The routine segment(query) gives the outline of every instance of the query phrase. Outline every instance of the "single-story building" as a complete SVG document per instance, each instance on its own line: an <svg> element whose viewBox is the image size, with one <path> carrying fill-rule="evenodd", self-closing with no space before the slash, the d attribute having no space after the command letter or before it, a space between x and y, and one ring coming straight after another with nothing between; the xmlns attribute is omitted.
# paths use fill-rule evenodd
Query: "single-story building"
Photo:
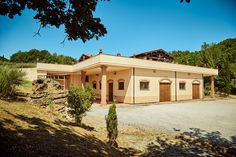
<svg viewBox="0 0 236 157"><path fill-rule="evenodd" d="M204 96L204 77L211 77L211 96L214 97L214 77L219 74L217 69L206 68L193 66L184 65L173 63L173 58L163 50L161 49L142 53L128 57L122 56L120 54L114 55L104 54L101 49L98 55L82 55L77 64L71 65L37 63L37 73L38 77L45 77L55 79L63 85L65 89L67 89L73 86L82 86L89 84L96 89L97 98L101 100L101 104L106 104L113 101L133 104L140 103L162 102L167 101L189 100L192 99L202 99Z"/></svg>

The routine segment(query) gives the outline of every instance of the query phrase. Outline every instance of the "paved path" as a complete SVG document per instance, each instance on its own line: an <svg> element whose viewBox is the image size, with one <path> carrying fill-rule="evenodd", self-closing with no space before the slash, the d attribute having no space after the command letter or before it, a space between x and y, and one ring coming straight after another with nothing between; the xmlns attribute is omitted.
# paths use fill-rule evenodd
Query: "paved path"
<svg viewBox="0 0 236 157"><path fill-rule="evenodd" d="M219 131L223 137L229 138L236 135L236 99L229 100L202 101L196 101L164 104L142 105L119 107L117 109L119 123L129 124L152 129L157 129L173 131L174 128L181 131L189 131L189 128L198 128L204 130L208 132ZM96 116L104 119L104 118L108 111L108 107L95 107L87 114L89 115Z"/></svg>

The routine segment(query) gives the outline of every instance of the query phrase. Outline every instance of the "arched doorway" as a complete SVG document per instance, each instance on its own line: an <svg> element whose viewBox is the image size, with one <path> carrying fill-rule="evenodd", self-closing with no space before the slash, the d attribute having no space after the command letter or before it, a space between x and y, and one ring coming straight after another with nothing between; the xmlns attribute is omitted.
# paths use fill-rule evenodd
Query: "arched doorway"
<svg viewBox="0 0 236 157"><path fill-rule="evenodd" d="M171 81L167 79L163 79L162 81L161 79L159 86L160 84L160 89L159 87L160 91L159 91L160 93L160 102L172 101L171 100Z"/></svg>
<svg viewBox="0 0 236 157"><path fill-rule="evenodd" d="M197 81L193 81L192 84L192 99L200 99L200 82L196 80Z"/></svg>

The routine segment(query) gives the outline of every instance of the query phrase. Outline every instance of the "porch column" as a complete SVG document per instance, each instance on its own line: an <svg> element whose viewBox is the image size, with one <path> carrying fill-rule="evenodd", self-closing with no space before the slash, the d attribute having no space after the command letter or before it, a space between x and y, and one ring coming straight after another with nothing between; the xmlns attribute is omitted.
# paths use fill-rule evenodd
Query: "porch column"
<svg viewBox="0 0 236 157"><path fill-rule="evenodd" d="M85 71L81 71L81 85L83 89L85 85L86 73Z"/></svg>
<svg viewBox="0 0 236 157"><path fill-rule="evenodd" d="M106 99L106 92L107 86L106 88L107 83L107 79L106 72L107 67L103 65L102 64L101 71L101 75L102 73L101 78L101 105L106 105L107 104Z"/></svg>
<svg viewBox="0 0 236 157"><path fill-rule="evenodd" d="M210 93L212 98L216 97L215 96L214 83L214 76L211 76L211 93Z"/></svg>

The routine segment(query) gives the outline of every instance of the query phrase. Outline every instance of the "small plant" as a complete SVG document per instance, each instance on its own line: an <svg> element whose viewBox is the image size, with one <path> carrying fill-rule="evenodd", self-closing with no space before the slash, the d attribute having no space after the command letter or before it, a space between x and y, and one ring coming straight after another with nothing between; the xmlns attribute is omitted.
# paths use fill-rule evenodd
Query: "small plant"
<svg viewBox="0 0 236 157"><path fill-rule="evenodd" d="M109 139L108 144L113 147L118 147L118 145L116 141L116 139L118 135L118 128L117 130L118 123L116 109L116 105L114 104L111 106L110 106L108 114L109 115L105 117L107 130L108 132L108 137Z"/></svg>
<svg viewBox="0 0 236 157"><path fill-rule="evenodd" d="M70 88L67 100L68 102L68 106L70 109L70 114L72 114L75 118L76 123L81 124L82 118L86 115L86 111L88 111L91 107L91 106L95 99L95 89L88 85L84 87L86 88L78 87L74 87Z"/></svg>
<svg viewBox="0 0 236 157"><path fill-rule="evenodd" d="M54 105L52 100L48 100L47 103L50 110L53 111L54 109Z"/></svg>
<svg viewBox="0 0 236 157"><path fill-rule="evenodd" d="M205 82L204 89L204 94L205 96L209 96L210 95L211 87L210 83L208 81L206 84Z"/></svg>
<svg viewBox="0 0 236 157"><path fill-rule="evenodd" d="M15 96L16 87L23 83L23 78L25 75L25 73L20 70L16 68L12 65L2 64L0 64L0 98L11 98Z"/></svg>

